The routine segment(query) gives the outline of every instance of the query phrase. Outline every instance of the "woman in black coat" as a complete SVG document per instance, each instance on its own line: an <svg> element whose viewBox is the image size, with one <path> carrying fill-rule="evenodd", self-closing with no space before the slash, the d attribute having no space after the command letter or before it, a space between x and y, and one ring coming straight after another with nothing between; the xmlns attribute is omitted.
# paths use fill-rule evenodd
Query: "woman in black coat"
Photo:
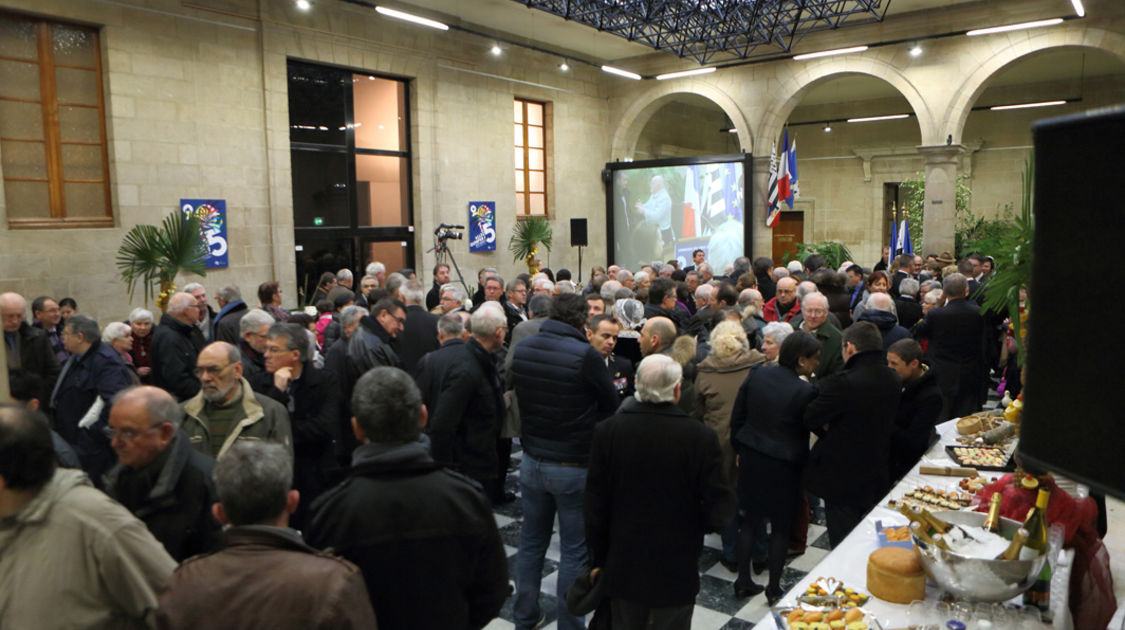
<svg viewBox="0 0 1125 630"><path fill-rule="evenodd" d="M817 388L799 377L811 375L819 363L821 344L815 337L798 330L786 337L780 349L777 365L760 366L752 370L740 388L731 415L731 437L738 460L738 491L739 505L744 514L738 553L739 576L734 585L735 595L740 598L760 593L763 587L754 583L750 569L755 530L763 519L769 519L772 527L768 556L769 580L766 596L772 606L783 594L780 581L793 521L800 504L802 468L807 456L809 434L803 423L805 408L817 396Z"/></svg>

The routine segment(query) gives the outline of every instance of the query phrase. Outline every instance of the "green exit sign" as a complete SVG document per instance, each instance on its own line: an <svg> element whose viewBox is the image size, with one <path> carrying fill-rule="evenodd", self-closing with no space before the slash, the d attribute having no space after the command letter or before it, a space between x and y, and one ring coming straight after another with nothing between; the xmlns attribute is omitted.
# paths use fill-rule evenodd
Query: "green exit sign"
<svg viewBox="0 0 1125 630"><path fill-rule="evenodd" d="M315 226L323 226L324 224L324 219L325 218L317 216L319 217L314 217L313 221Z"/></svg>

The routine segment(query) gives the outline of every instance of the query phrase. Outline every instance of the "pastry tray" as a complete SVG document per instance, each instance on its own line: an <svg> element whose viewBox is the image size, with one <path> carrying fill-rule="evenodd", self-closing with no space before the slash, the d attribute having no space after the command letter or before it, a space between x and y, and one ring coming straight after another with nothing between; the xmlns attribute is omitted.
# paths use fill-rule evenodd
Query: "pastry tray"
<svg viewBox="0 0 1125 630"><path fill-rule="evenodd" d="M948 455L958 466L969 467L982 471L998 471L1009 472L1015 470L1015 464L1011 452L999 447L989 446L973 446L957 444L955 445L946 445L945 449ZM997 451L1005 456L1004 464L1000 466L989 466L965 462L958 457L954 451L959 448L968 448L985 449Z"/></svg>

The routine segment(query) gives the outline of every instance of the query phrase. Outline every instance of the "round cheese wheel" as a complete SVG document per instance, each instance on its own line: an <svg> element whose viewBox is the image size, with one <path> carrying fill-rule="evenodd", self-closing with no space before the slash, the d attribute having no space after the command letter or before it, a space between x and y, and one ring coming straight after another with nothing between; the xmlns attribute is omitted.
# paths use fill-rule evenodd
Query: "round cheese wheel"
<svg viewBox="0 0 1125 630"><path fill-rule="evenodd" d="M896 547L883 547L870 554L867 566L867 589L874 597L894 603L907 604L925 598L925 577L917 551Z"/></svg>

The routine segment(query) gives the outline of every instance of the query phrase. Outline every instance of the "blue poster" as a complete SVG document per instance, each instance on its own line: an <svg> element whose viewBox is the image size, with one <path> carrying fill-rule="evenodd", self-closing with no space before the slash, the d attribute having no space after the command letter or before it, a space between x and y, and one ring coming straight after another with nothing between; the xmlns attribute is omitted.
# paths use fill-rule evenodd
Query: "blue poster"
<svg viewBox="0 0 1125 630"><path fill-rule="evenodd" d="M469 247L471 252L496 251L495 201L484 201L482 202L469 202L469 236L470 240Z"/></svg>
<svg viewBox="0 0 1125 630"><path fill-rule="evenodd" d="M228 267L228 256L227 221L225 200L217 199L181 199L181 209L185 216L195 214L199 219L200 223L201 237L207 245L208 253L205 264L208 269Z"/></svg>

